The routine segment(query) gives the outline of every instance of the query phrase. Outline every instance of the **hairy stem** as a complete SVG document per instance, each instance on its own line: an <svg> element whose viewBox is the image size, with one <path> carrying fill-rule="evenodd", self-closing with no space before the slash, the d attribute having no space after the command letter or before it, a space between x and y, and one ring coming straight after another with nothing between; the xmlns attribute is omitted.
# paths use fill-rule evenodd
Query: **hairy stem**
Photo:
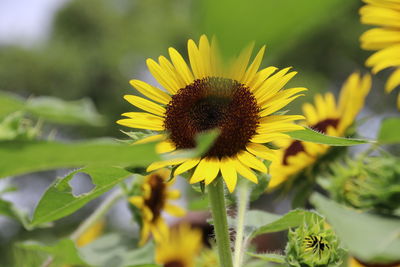
<svg viewBox="0 0 400 267"><path fill-rule="evenodd" d="M216 237L216 242L218 250L220 265L222 267L233 267L232 262L232 256L230 244L229 230L228 227L226 211L223 183L221 177L218 177L214 182L207 187L214 225L214 229Z"/></svg>
<svg viewBox="0 0 400 267"><path fill-rule="evenodd" d="M248 207L249 197L250 192L249 189L249 185L247 181L241 181L238 187L237 198L237 206L236 229L236 234L234 254L234 267L240 267L242 263L245 250L244 230L245 224L246 212Z"/></svg>

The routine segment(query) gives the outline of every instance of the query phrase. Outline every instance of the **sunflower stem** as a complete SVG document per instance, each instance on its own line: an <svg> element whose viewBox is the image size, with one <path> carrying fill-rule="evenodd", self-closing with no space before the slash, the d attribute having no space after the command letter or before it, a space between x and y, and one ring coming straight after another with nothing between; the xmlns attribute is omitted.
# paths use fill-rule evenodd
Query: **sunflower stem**
<svg viewBox="0 0 400 267"><path fill-rule="evenodd" d="M108 196L100 205L86 220L81 223L75 231L71 234L70 238L75 241L77 241L82 234L84 233L90 228L98 221L104 217L107 212L111 209L118 200L124 196L123 192L121 189L117 189Z"/></svg>
<svg viewBox="0 0 400 267"><path fill-rule="evenodd" d="M222 267L233 267L232 262L232 256L227 218L224 192L223 183L221 177L218 177L213 183L208 186L207 185L209 198L212 214L217 247L218 249L220 265Z"/></svg>
<svg viewBox="0 0 400 267"><path fill-rule="evenodd" d="M244 233L245 223L246 214L249 202L249 186L248 181L242 180L238 187L237 198L237 206L236 229L236 235L234 251L234 267L240 267L242 264L245 247Z"/></svg>

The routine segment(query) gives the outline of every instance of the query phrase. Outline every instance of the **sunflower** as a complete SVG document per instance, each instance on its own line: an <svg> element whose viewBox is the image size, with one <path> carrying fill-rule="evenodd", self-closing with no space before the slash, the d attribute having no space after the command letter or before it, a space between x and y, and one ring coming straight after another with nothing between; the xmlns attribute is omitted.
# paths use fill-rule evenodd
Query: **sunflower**
<svg viewBox="0 0 400 267"><path fill-rule="evenodd" d="M141 238L138 244L143 245L148 239L151 232L156 242L168 235L168 227L162 216L162 212L165 211L173 216L182 217L186 212L181 208L170 203L169 200L179 199L180 195L179 190L171 190L170 187L174 181L167 182L170 173L167 169L162 169L147 176L141 188L142 192L142 196L133 196L129 198L129 202L138 208L141 212Z"/></svg>
<svg viewBox="0 0 400 267"><path fill-rule="evenodd" d="M200 37L199 46L192 40L188 40L188 52L190 67L174 48L168 48L171 61L163 56L159 57L158 62L148 58L147 65L152 75L165 88L166 92L139 80L133 80L129 83L150 100L128 94L124 98L133 105L146 112L129 112L121 115L128 117L117 122L121 125L133 128L153 130L159 133L142 140L142 142L161 140L158 146L158 153L172 152L177 149L195 148L195 138L198 133L213 129L219 129L220 134L208 152L202 158L178 158L152 163L147 170L151 171L168 166L176 166L173 176L181 174L192 169L194 170L190 180L191 184L204 181L207 186L221 173L229 191L234 191L237 181L237 173L255 183L259 182L252 169L266 174L267 170L263 160L273 160L273 152L263 144L285 136L284 132L303 129L292 121L304 118L296 115L272 115L301 95L305 88L282 89L296 73L287 68L279 71L274 66L258 70L266 47L262 47L250 64L253 45L249 45L229 64L223 66L219 58L215 39L210 43L205 35Z"/></svg>
<svg viewBox="0 0 400 267"><path fill-rule="evenodd" d="M394 71L389 78L385 87L385 91L389 93L400 85L400 1L396 0L362 0L367 4L360 9L361 21L362 23L381 27L377 28L374 28L367 31L360 37L361 47L366 50L379 50L366 61L366 65L372 68L372 73L377 73L380 71L389 67L395 67ZM400 109L400 93L397 98L397 105Z"/></svg>
<svg viewBox="0 0 400 267"><path fill-rule="evenodd" d="M193 267L194 265L196 256L198 255L201 249L202 245L202 235L201 230L192 228L187 224L181 224L178 228L172 229L170 235L164 239L156 245L156 262L161 265L167 267Z"/></svg>
<svg viewBox="0 0 400 267"><path fill-rule="evenodd" d="M315 97L315 105L308 103L303 104L303 112L306 118L305 125L313 129L331 136L344 136L347 130L353 123L357 115L364 105L365 99L371 87L371 77L368 73L362 77L358 73L354 73L348 77L341 90L337 105L334 95L330 92L323 95L317 94ZM274 142L282 149L276 150L277 160L273 161L270 166L271 181L268 188L273 189L293 176L299 173L307 167L315 163L319 157L325 154L328 150L329 146L320 144L304 142L296 140L295 141L285 138Z"/></svg>

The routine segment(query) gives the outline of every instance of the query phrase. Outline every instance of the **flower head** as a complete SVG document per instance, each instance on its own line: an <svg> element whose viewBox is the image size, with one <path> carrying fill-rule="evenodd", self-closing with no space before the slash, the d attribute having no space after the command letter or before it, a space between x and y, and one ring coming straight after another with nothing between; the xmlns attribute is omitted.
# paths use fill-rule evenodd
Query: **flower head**
<svg viewBox="0 0 400 267"><path fill-rule="evenodd" d="M303 112L306 118L306 125L315 130L331 136L343 136L348 128L353 124L356 117L362 108L366 97L371 87L371 78L368 74L362 77L357 73L353 73L347 80L342 87L337 105L335 98L331 92L324 95L319 94L315 96L315 105L307 103L303 105ZM320 144L297 141L293 141L289 139L279 139L276 143L281 149L276 151L277 159L271 163L270 168L271 180L268 188L274 188L286 181L291 177L298 174L307 167L312 165L323 155L327 153L329 146Z"/></svg>
<svg viewBox="0 0 400 267"><path fill-rule="evenodd" d="M150 100L128 94L124 99L146 112L129 112L122 115L129 118L118 120L119 124L134 128L153 130L159 133L142 141L161 140L158 149L160 153L172 152L177 149L195 148L195 138L197 134L207 130L218 129L220 133L215 142L202 158L177 158L151 164L147 171L155 170L167 166L176 166L173 176L195 169L189 183L204 181L208 185L221 173L230 192L235 189L237 181L237 173L257 184L257 177L251 169L266 173L267 169L262 160L273 160L273 152L262 144L270 142L279 137L288 136L283 133L303 128L292 122L303 117L294 115L272 115L299 96L305 88L282 89L296 73L287 68L279 71L274 67L269 67L259 70L265 48L261 48L254 59L250 62L253 46L247 47L229 66L221 65L215 41L209 43L207 36L202 35L198 47L192 39L187 42L190 68L181 55L173 48L169 49L170 60L162 56L156 61L148 58L147 65L151 73L167 92L138 80L132 80L131 84Z"/></svg>
<svg viewBox="0 0 400 267"><path fill-rule="evenodd" d="M339 266L343 255L345 251L339 246L339 242L334 232L330 229L324 229L324 220L318 219L313 223L305 223L294 230L290 230L288 234L288 242L286 248L286 260L289 266L307 266L312 267L321 266Z"/></svg>
<svg viewBox="0 0 400 267"><path fill-rule="evenodd" d="M347 160L346 165L337 163L331 166L332 172L332 178L322 184L329 192L332 198L339 202L358 209L365 210L372 210L380 213L393 214L396 210L400 208L400 159L395 157L387 156L382 156L378 157L361 157L356 160Z"/></svg>
<svg viewBox="0 0 400 267"><path fill-rule="evenodd" d="M141 226L141 238L139 244L142 245L146 242L151 232L154 238L157 242L166 236L168 236L168 228L162 216L162 212L165 211L171 215L180 217L184 215L185 211L181 208L170 203L169 200L179 199L181 193L177 190L171 190L172 181L166 182L169 177L169 171L162 169L147 176L141 187L142 195L138 196L133 196L129 198L129 202L139 209L141 211L136 215L140 216L139 223Z"/></svg>
<svg viewBox="0 0 400 267"><path fill-rule="evenodd" d="M386 84L385 91L390 92L400 85L400 12L400 2L391 0L362 0L367 4L360 9L361 21L364 24L379 26L378 28L374 28L367 31L360 37L361 43L361 47L366 50L378 50L366 62L367 67L372 67L372 72L377 73L389 67L395 67L394 71L389 78ZM399 93L397 100L398 107L400 108L400 95Z"/></svg>
<svg viewBox="0 0 400 267"><path fill-rule="evenodd" d="M156 245L156 262L166 267L194 267L196 257L199 253L201 249L202 245L202 235L201 230L192 228L186 224L182 224L176 229L172 229L168 238L164 239Z"/></svg>

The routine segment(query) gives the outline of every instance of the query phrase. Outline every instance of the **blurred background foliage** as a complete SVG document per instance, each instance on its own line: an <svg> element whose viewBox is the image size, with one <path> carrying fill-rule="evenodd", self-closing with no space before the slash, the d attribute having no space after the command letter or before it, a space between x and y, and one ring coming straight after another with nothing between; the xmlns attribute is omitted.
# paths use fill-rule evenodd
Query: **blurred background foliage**
<svg viewBox="0 0 400 267"><path fill-rule="evenodd" d="M131 108L120 96L133 91L128 83L130 79L145 75L145 59L167 53L167 48L172 45L185 54L187 37L197 39L202 32L218 36L224 55L234 54L244 44L255 39L257 47L267 44L266 64L273 64L279 67L293 66L300 73L292 83L298 86L306 86L311 90L303 101L310 99L313 92L339 86L346 76L356 69L363 69L362 65L368 54L359 48L358 38L364 27L359 23L358 12L360 1L335 0L325 1L303 1L289 0L277 2L260 0L247 1L233 0L214 1L160 0L136 1L120 0L111 2L103 0L74 0L66 3L55 16L51 32L46 42L33 47L25 48L15 45L0 46L0 88L26 97L44 95L59 97L66 100L73 100L85 97L91 98L101 113L105 115L108 123L101 128L85 130L84 135L96 136L107 135L118 135L118 127L114 127L114 121L125 111ZM298 111L299 104L292 109Z"/></svg>

